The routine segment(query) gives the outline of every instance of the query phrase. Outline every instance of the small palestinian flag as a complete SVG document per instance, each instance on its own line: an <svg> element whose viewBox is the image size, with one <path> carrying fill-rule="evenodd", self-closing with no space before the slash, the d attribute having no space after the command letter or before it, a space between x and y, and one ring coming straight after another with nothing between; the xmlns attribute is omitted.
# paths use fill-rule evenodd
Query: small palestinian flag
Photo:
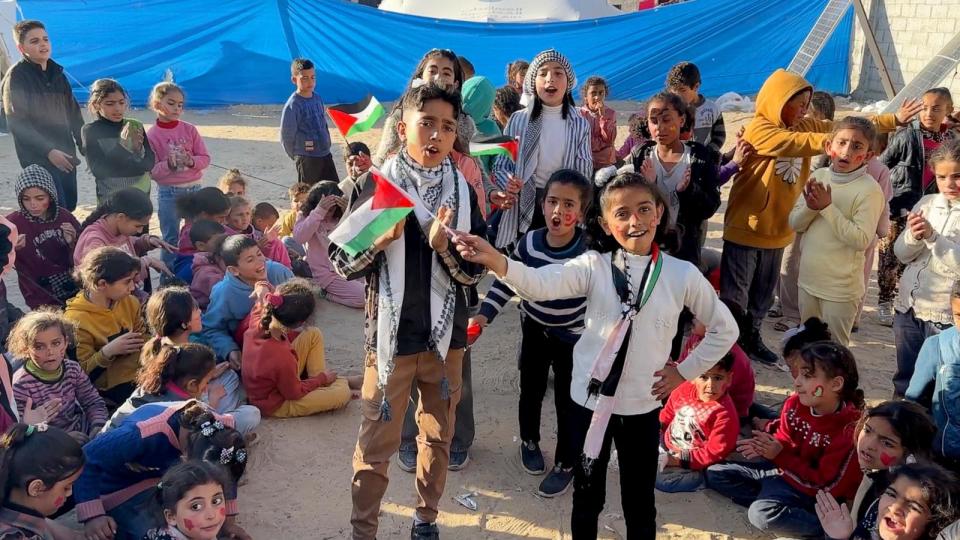
<svg viewBox="0 0 960 540"><path fill-rule="evenodd" d="M358 198L358 202L365 198L328 236L329 240L338 245L351 257L373 246L375 241L413 210L415 203L406 192L381 174L378 170L370 168L370 176Z"/></svg>
<svg viewBox="0 0 960 540"><path fill-rule="evenodd" d="M475 157L482 156L493 156L502 155L507 157L516 163L519 147L518 140L507 136L493 136L475 140L470 143L470 155Z"/></svg>
<svg viewBox="0 0 960 540"><path fill-rule="evenodd" d="M359 102L350 104L339 104L328 107L328 113L345 138L368 130L385 114L384 108L375 97L369 95Z"/></svg>

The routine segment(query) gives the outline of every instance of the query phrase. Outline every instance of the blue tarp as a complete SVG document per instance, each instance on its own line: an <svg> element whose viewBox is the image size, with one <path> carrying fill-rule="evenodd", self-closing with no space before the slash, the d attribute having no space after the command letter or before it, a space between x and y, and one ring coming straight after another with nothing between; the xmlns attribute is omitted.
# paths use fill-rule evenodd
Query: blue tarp
<svg viewBox="0 0 960 540"><path fill-rule="evenodd" d="M569 56L581 80L596 73L610 82L613 99L643 99L662 88L666 72L676 61L689 60L699 65L703 78L702 94L716 95L729 91L754 94L771 71L788 64L829 0L698 0L637 13L586 21L530 24L489 24L430 19L386 12L340 0L136 0L19 0L24 17L44 20L52 39L54 58L68 69L81 102L87 96L85 87L101 76L118 79L137 104L145 102L150 88L169 70L187 92L188 106L197 107L284 102L292 91L288 65L293 56L307 56L317 64L318 91L328 103L360 100L368 91L384 101L397 98L421 55L431 47L450 48L470 59L480 73L502 84L505 64L517 58L528 58L552 46ZM852 10L843 19L807 77L820 90L847 92Z"/></svg>

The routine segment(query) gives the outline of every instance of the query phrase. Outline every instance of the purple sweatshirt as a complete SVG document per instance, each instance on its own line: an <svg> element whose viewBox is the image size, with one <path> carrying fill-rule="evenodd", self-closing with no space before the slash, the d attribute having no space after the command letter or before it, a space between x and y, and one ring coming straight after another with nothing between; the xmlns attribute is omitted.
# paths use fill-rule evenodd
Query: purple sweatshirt
<svg viewBox="0 0 960 540"><path fill-rule="evenodd" d="M57 415L48 422L52 426L68 431L79 431L88 434L92 427L104 426L108 418L107 409L105 403L80 365L74 360L64 359L62 375L56 380L48 382L37 378L27 370L26 365L17 370L13 377L14 394L21 417L25 409L27 398L31 398L35 407L57 397L61 400L61 407Z"/></svg>
<svg viewBox="0 0 960 540"><path fill-rule="evenodd" d="M33 310L43 305L64 306L65 300L75 294L76 289L71 287L70 274L74 268L73 255L73 248L67 241L62 229L63 224L69 223L79 235L80 225L77 219L66 209L58 208L55 216L47 221L25 215L23 211L12 212L6 218L17 226L18 232L25 236L25 246L17 251L15 265L17 271L19 287L26 303ZM63 291L59 296L56 291Z"/></svg>

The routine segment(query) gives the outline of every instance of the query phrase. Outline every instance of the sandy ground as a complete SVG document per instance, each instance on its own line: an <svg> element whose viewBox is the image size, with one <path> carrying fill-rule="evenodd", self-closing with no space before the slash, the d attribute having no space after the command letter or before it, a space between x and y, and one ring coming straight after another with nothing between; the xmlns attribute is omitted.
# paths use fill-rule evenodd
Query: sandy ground
<svg viewBox="0 0 960 540"><path fill-rule="evenodd" d="M507 309L474 347L473 368L477 434L467 469L449 474L439 520L445 539L569 538L570 493L551 501L534 495L541 478L524 474L518 456L516 347L520 333L516 305ZM359 423L359 407L355 401L341 411L303 419L265 420L258 430L263 441L253 450L251 464L240 492L241 524L257 539L336 539L349 537L351 459ZM286 188L295 178L294 168L279 144L279 106L246 106L210 112L188 111L184 118L198 126L213 160L204 177L204 185L213 185L226 168L237 167L251 178L248 194L256 202L267 201L282 209L288 206ZM660 538L762 538L748 523L744 510L706 490L695 494L657 494ZM876 282L871 278L868 300L859 333L854 334L852 348L859 362L863 387L872 402L890 395L894 360L893 331L875 324ZM322 301L317 320L326 337L328 362L342 373L361 372L363 313ZM380 539L408 537L415 500L413 476L391 466L391 483L382 504ZM15 207L13 181L19 168L10 136L0 137L0 168L9 172L0 178L0 209L5 215ZM607 507L601 518L601 539L625 538L616 469L609 472ZM771 405L783 400L791 383L787 374L757 366L757 400ZM555 417L550 394L543 405L543 446L550 466L555 442ZM83 167L80 177L79 217L87 215L95 203L93 178ZM711 220L708 248L720 249L722 211ZM451 500L454 495L475 491L479 510L471 511ZM613 103L620 114L620 141L625 137L627 117L637 104ZM749 114L727 114L728 141ZM5 278L12 302L23 307L13 272ZM781 337L767 323L764 334L768 346L778 346ZM356 137L373 147L379 139L379 129ZM146 123L154 121L148 112L131 113ZM336 148L338 163L342 170L340 146Z"/></svg>

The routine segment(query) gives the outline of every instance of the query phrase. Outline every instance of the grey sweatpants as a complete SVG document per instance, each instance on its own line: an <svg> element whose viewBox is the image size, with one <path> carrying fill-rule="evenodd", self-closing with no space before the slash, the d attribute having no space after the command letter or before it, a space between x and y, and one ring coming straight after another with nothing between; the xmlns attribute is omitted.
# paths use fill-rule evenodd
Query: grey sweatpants
<svg viewBox="0 0 960 540"><path fill-rule="evenodd" d="M783 248L773 249L755 248L741 245L725 240L721 258L720 298L732 303L751 315L754 328L759 328L773 302L774 292L777 286L783 252Z"/></svg>

